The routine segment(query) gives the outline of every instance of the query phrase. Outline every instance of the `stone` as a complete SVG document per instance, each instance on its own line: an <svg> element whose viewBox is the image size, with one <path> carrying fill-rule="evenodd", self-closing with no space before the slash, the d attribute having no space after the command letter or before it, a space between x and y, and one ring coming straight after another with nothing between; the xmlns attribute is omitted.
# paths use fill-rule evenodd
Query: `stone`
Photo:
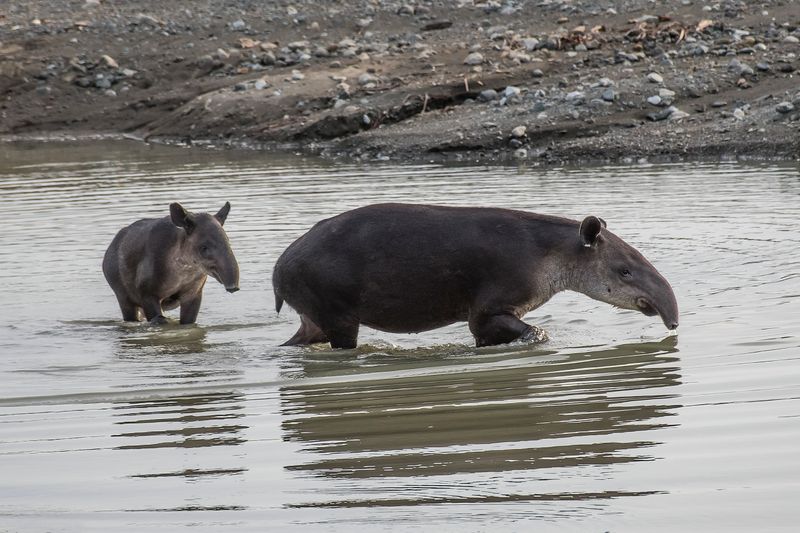
<svg viewBox="0 0 800 533"><path fill-rule="evenodd" d="M241 82L235 84L233 89L234 91L239 92L247 90L247 84L245 83L241 83Z"/></svg>
<svg viewBox="0 0 800 533"><path fill-rule="evenodd" d="M268 87L269 86L268 82L262 79L257 79L254 84L254 88L257 90L262 90Z"/></svg>
<svg viewBox="0 0 800 533"><path fill-rule="evenodd" d="M514 157L518 159L526 159L528 154L527 150L524 148L520 148L514 151Z"/></svg>
<svg viewBox="0 0 800 533"><path fill-rule="evenodd" d="M778 113L785 114L791 113L796 108L791 102L783 101L776 105L776 110Z"/></svg>
<svg viewBox="0 0 800 533"><path fill-rule="evenodd" d="M606 101L607 102L612 102L616 100L617 96L616 92L613 89L609 88L605 90L604 90L601 95L602 100Z"/></svg>
<svg viewBox="0 0 800 533"><path fill-rule="evenodd" d="M744 120L745 118L745 112L740 108L736 108L733 112L733 117L738 120Z"/></svg>
<svg viewBox="0 0 800 533"><path fill-rule="evenodd" d="M647 80L652 83L661 83L663 82L663 78L660 74L653 72L652 72L647 75Z"/></svg>
<svg viewBox="0 0 800 533"><path fill-rule="evenodd" d="M724 107L727 105L727 102L723 100L715 100L709 105L713 108L717 108Z"/></svg>
<svg viewBox="0 0 800 533"><path fill-rule="evenodd" d="M600 78L597 83L598 86L603 87L610 87L614 85L614 83L611 79L607 78L603 77L605 78Z"/></svg>
<svg viewBox="0 0 800 533"><path fill-rule="evenodd" d="M363 86L376 83L378 81L377 77L369 73L362 73L358 78L358 83Z"/></svg>
<svg viewBox="0 0 800 533"><path fill-rule="evenodd" d="M539 39L533 38L524 38L521 42L526 51L530 52L535 50L539 47L540 43Z"/></svg>
<svg viewBox="0 0 800 533"><path fill-rule="evenodd" d="M567 94L565 98L567 102L573 105L582 105L585 101L585 94L581 91L574 91Z"/></svg>
<svg viewBox="0 0 800 533"><path fill-rule="evenodd" d="M306 76L299 71L297 70L292 70L292 77L291 75L292 80L297 81L303 80Z"/></svg>
<svg viewBox="0 0 800 533"><path fill-rule="evenodd" d="M674 98L675 94L677 94L673 91L665 88L661 88L663 89L660 89L658 94L662 99L663 100L668 100Z"/></svg>
<svg viewBox="0 0 800 533"><path fill-rule="evenodd" d="M758 71L765 72L769 71L771 68L769 64L765 62L759 62L757 63L756 64L756 68Z"/></svg>
<svg viewBox="0 0 800 533"><path fill-rule="evenodd" d="M487 102L495 100L499 98L498 92L493 89L488 89L480 92L478 99L483 102Z"/></svg>
<svg viewBox="0 0 800 533"><path fill-rule="evenodd" d="M800 38L797 37L792 35L789 35L784 38L784 42L788 43L792 43L795 44L800 43Z"/></svg>
<svg viewBox="0 0 800 533"><path fill-rule="evenodd" d="M504 90L502 94L504 98L510 98L518 96L521 94L521 90L519 88L512 86L507 86Z"/></svg>
<svg viewBox="0 0 800 533"><path fill-rule="evenodd" d="M544 76L544 72L540 69L536 68L538 69L534 69L531 74L533 78L541 78Z"/></svg>
<svg viewBox="0 0 800 533"><path fill-rule="evenodd" d="M230 23L230 29L234 31L242 31L246 29L246 24L243 20L239 19Z"/></svg>
<svg viewBox="0 0 800 533"><path fill-rule="evenodd" d="M661 97L657 95L654 95L647 98L647 102L652 105L655 106L661 106L663 101Z"/></svg>
<svg viewBox="0 0 800 533"><path fill-rule="evenodd" d="M111 56L107 55L102 55L100 59L100 63L105 66L111 68L115 69L119 68L119 66L116 60L114 60Z"/></svg>
<svg viewBox="0 0 800 533"><path fill-rule="evenodd" d="M526 134L526 126L520 126L514 127L511 132L512 137L517 138L521 138L525 136Z"/></svg>
<svg viewBox="0 0 800 533"><path fill-rule="evenodd" d="M483 63L484 59L483 55L478 52L472 52L465 58L463 63L467 65L479 65Z"/></svg>

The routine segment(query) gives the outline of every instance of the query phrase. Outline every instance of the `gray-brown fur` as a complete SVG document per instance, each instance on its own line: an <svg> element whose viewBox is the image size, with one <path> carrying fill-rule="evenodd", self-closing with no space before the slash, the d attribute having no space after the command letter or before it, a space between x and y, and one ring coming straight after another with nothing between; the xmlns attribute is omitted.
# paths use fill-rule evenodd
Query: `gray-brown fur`
<svg viewBox="0 0 800 533"><path fill-rule="evenodd" d="M201 305L202 291L208 275L214 276L230 293L239 290L239 269L223 227L231 205L227 203L214 215L206 213L190 213L177 203L170 204L170 215L159 219L142 219L120 230L106 251L103 262L103 272L117 298L124 321L141 321L143 316L152 323L166 323L163 311L180 307L180 324L195 323Z"/></svg>
<svg viewBox="0 0 800 533"><path fill-rule="evenodd" d="M360 323L382 331L405 333L429 330L459 321L467 321L478 346L547 338L541 330L522 321L521 316L547 302L558 291L573 290L621 308L639 310L647 314L659 314L667 327L674 330L678 324L678 307L671 286L639 252L605 228L605 223L597 217L587 217L584 222L499 208L462 208L424 205L382 204L359 208L318 223L286 249L274 266L273 284L278 312L285 301L301 315L301 329L285 344L293 346L328 341L334 347L355 348Z"/></svg>

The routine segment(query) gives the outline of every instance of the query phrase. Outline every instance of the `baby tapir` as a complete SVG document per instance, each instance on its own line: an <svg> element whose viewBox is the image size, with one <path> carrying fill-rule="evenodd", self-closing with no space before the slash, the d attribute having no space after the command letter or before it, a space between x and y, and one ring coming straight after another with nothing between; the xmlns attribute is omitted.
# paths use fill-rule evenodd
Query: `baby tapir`
<svg viewBox="0 0 800 533"><path fill-rule="evenodd" d="M381 331L404 333L426 331L460 321L467 321L479 347L518 340L546 340L545 332L522 321L521 317L563 290L577 291L620 308L638 310L647 315L659 315L668 329L678 328L678 307L670 284L637 250L606 229L604 220L591 216L579 221L499 208L469 208L423 205L383 204L359 208L319 222L287 248L274 266L273 285L278 313L284 301L300 314L301 327L285 345L302 345L329 341L333 348L355 348L360 323Z"/></svg>
<svg viewBox="0 0 800 533"><path fill-rule="evenodd" d="M178 202L170 204L170 215L159 219L142 219L120 230L106 251L103 262L103 272L117 299L125 321L140 321L142 312L152 324L166 323L163 311L180 307L180 324L195 323L201 305L202 291L208 275L216 279L231 293L239 291L239 269L223 226L230 210L230 203L226 203L216 214L187 212Z"/></svg>

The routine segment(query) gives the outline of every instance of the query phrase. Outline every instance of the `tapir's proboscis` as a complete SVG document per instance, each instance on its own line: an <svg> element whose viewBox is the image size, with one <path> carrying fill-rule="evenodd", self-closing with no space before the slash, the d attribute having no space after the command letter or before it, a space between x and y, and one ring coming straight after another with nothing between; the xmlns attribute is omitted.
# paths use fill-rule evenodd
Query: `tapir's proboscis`
<svg viewBox="0 0 800 533"><path fill-rule="evenodd" d="M230 210L230 203L226 203L216 214L187 212L178 202L170 204L170 215L156 219L142 219L120 230L106 251L103 262L103 272L117 298L124 321L142 321L142 315L153 324L167 323L162 311L180 307L180 324L195 323L201 305L202 293L208 274L216 279L231 293L239 291L239 268L223 226Z"/></svg>
<svg viewBox="0 0 800 533"><path fill-rule="evenodd" d="M355 348L360 324L382 331L401 333L420 332L467 320L478 347L518 341L545 341L545 332L520 320L523 315L547 302L556 293L569 289L623 309L637 310L647 315L659 315L668 329L678 328L678 306L670 284L641 253L607 229L604 220L591 215L580 221L500 208L477 208L395 204L379 204L356 209L319 222L289 246L278 259L272 278L278 312L284 301L300 314L300 330L284 345L300 345L328 342L335 348Z"/></svg>

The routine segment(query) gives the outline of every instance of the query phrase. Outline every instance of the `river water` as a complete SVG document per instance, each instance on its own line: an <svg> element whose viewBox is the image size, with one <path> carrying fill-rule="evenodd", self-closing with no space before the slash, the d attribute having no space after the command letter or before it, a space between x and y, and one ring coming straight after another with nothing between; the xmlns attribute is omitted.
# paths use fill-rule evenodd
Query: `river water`
<svg viewBox="0 0 800 533"><path fill-rule="evenodd" d="M79 144L0 145L0 531L170 531L188 528L193 532L298 530L309 531L795 531L800 515L800 172L797 165L721 163L534 169L504 167L327 163L305 157L100 142ZM381 201L502 206L578 218L593 213L606 219L610 229L641 250L673 284L681 309L681 327L670 335L658 318L615 309L575 293L562 293L526 318L549 331L549 343L475 349L465 323L418 335L394 335L362 329L357 351L277 347L297 329L298 317L292 311L275 312L270 275L279 253L316 221L349 208ZM138 218L164 216L174 200L194 210L216 211L227 200L233 205L226 227L241 268L241 291L232 295L209 279L197 326L124 324L100 268L103 253L117 230Z"/></svg>

